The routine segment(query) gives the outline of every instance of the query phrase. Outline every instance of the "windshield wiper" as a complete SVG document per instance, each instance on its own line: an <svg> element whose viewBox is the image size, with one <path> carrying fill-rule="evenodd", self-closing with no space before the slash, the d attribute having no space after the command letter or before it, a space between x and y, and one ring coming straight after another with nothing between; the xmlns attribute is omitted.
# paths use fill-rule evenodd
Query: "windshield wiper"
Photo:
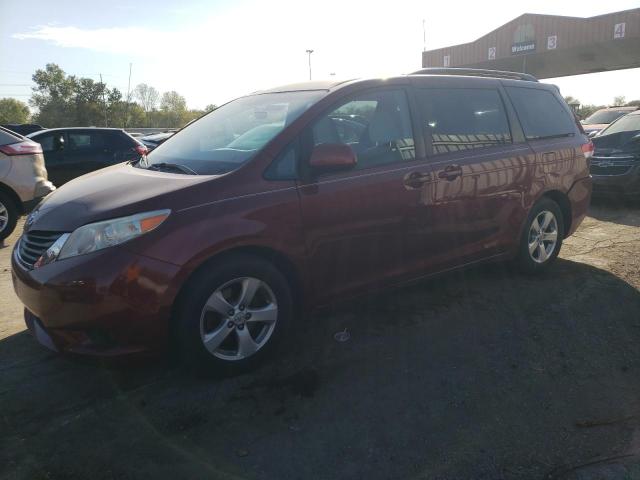
<svg viewBox="0 0 640 480"><path fill-rule="evenodd" d="M155 170L162 171L160 170L171 171L178 171L181 173L192 175L198 175L198 173L192 169L184 165L171 163L162 162L160 163L155 163L148 166L147 169L151 170Z"/></svg>

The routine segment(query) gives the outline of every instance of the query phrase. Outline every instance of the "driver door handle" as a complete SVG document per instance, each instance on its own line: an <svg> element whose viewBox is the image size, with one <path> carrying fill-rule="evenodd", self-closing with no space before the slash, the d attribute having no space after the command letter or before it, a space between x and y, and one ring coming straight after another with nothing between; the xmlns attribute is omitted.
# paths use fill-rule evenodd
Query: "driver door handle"
<svg viewBox="0 0 640 480"><path fill-rule="evenodd" d="M451 181L461 176L462 176L462 169L459 165L450 165L446 167L438 173L438 178L447 180Z"/></svg>

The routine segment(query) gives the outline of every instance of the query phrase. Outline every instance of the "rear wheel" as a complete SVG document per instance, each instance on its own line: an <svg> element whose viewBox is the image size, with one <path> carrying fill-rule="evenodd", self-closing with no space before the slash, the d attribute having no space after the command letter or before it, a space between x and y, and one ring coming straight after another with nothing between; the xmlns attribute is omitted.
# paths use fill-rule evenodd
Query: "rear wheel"
<svg viewBox="0 0 640 480"><path fill-rule="evenodd" d="M18 211L17 207L12 199L2 191L0 191L0 242L9 236L14 230L16 226L18 215Z"/></svg>
<svg viewBox="0 0 640 480"><path fill-rule="evenodd" d="M185 288L191 289L182 302L176 325L180 342L180 353L188 365L201 372L224 374L234 374L254 368L266 360L273 353L288 331L293 311L291 293L287 280L274 266L258 257L243 255L234 255L199 272Z"/></svg>
<svg viewBox="0 0 640 480"><path fill-rule="evenodd" d="M533 206L530 212L521 237L517 261L520 268L524 271L530 273L541 272L558 257L564 235L564 224L561 210L557 203L548 198L543 198Z"/></svg>

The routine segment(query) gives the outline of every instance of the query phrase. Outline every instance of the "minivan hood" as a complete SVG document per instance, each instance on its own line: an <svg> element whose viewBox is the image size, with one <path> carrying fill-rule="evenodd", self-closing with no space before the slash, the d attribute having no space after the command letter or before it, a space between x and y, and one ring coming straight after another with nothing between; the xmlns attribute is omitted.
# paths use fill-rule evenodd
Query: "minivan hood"
<svg viewBox="0 0 640 480"><path fill-rule="evenodd" d="M137 168L129 164L121 164L99 170L70 181L48 196L44 202L33 212L27 222L28 229L68 232L88 223L158 209L171 208L169 198L176 192L210 180L215 177L209 176L185 175L153 171Z"/></svg>

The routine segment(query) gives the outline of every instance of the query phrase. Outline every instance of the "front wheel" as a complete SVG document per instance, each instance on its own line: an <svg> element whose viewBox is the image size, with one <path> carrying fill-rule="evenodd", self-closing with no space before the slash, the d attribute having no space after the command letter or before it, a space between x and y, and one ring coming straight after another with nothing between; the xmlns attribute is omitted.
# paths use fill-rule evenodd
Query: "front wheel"
<svg viewBox="0 0 640 480"><path fill-rule="evenodd" d="M189 365L199 371L208 373L231 374L249 370L266 361L289 330L293 310L291 292L287 280L274 266L258 257L237 255L204 267L185 287L191 290L184 299L176 325L180 342L180 352Z"/></svg>
<svg viewBox="0 0 640 480"><path fill-rule="evenodd" d="M562 213L557 203L548 198L543 198L532 207L527 220L520 241L517 263L522 270L528 273L536 273L544 270L558 257L564 235L564 225Z"/></svg>

